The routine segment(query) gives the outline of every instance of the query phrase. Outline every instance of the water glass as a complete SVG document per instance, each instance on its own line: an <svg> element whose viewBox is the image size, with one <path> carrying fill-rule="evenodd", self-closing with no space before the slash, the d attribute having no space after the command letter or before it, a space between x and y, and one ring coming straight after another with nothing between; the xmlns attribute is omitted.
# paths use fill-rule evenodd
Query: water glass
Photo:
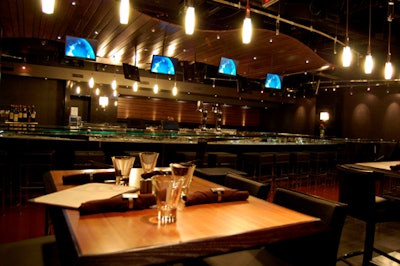
<svg viewBox="0 0 400 266"><path fill-rule="evenodd" d="M131 156L114 156L113 155L112 160L114 166L116 178L116 184L119 185L126 185L126 187L129 183L129 180L130 172L133 167L134 161L135 161L135 157Z"/></svg>
<svg viewBox="0 0 400 266"><path fill-rule="evenodd" d="M160 153L154 152L142 152L138 154L140 155L139 156L142 168L144 173L148 173L154 171L157 161L159 154Z"/></svg>
<svg viewBox="0 0 400 266"><path fill-rule="evenodd" d="M181 177L185 180L184 181L182 189L182 196L186 195L189 191L190 186L193 176L196 166L195 164L191 163L171 163L170 166L172 174L175 178Z"/></svg>
<svg viewBox="0 0 400 266"><path fill-rule="evenodd" d="M157 206L158 214L158 222L162 224L167 224L176 222L177 218L177 208L179 203L181 199L181 193L184 179L181 177L175 177L171 175L156 175L152 177L152 181L154 193L156 197Z"/></svg>

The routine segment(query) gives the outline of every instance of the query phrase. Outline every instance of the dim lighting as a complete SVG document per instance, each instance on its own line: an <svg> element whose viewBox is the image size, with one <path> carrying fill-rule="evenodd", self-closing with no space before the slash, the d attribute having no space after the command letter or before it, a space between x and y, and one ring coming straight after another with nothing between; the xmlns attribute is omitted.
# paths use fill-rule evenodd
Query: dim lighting
<svg viewBox="0 0 400 266"><path fill-rule="evenodd" d="M244 44L248 44L251 42L252 34L252 23L250 15L250 8L249 1L247 1L246 14L246 16L243 22L242 33L242 41Z"/></svg>
<svg viewBox="0 0 400 266"><path fill-rule="evenodd" d="M94 80L93 75L89 80L88 82L89 88L93 88L94 86L94 82L95 84Z"/></svg>
<svg viewBox="0 0 400 266"><path fill-rule="evenodd" d="M349 11L349 0L347 0L347 4L346 19L346 44L344 48L343 47L342 62L343 67L349 67L351 64L352 58L352 54L351 49L349 45L349 34L348 29Z"/></svg>
<svg viewBox="0 0 400 266"><path fill-rule="evenodd" d="M115 78L114 78L111 84L111 86L112 90L116 90L117 86L117 82L116 82Z"/></svg>
<svg viewBox="0 0 400 266"><path fill-rule="evenodd" d="M99 105L104 108L108 106L108 100L109 100L107 96L103 96L99 97Z"/></svg>
<svg viewBox="0 0 400 266"><path fill-rule="evenodd" d="M368 46L367 55L365 59L365 61L364 70L365 74L370 74L372 73L373 65L373 60L371 52L371 23L372 9L371 0L370 0L369 15L369 33Z"/></svg>
<svg viewBox="0 0 400 266"><path fill-rule="evenodd" d="M54 12L55 0L43 0L41 1L42 5L42 12L46 14L53 14Z"/></svg>
<svg viewBox="0 0 400 266"><path fill-rule="evenodd" d="M191 35L194 33L195 23L195 8L193 7L193 3L189 3L189 7L188 5L186 9L185 22L185 31L187 35Z"/></svg>
<svg viewBox="0 0 400 266"><path fill-rule="evenodd" d="M177 86L176 88L176 84L175 84L172 90L172 95L175 96L177 95L178 91Z"/></svg>
<svg viewBox="0 0 400 266"><path fill-rule="evenodd" d="M120 23L123 24L128 24L129 18L129 10L130 12L129 0L121 0L120 5Z"/></svg>
<svg viewBox="0 0 400 266"><path fill-rule="evenodd" d="M393 14L394 2L389 1L388 4L388 15L387 19L388 23L388 48L387 61L385 65L384 74L386 80L388 80L392 78L393 72L393 67L391 61L391 49L390 51L391 45L391 23L393 18Z"/></svg>
<svg viewBox="0 0 400 266"><path fill-rule="evenodd" d="M329 118L329 113L327 112L320 112L320 120L323 121L328 121L330 117Z"/></svg>
<svg viewBox="0 0 400 266"><path fill-rule="evenodd" d="M158 94L159 90L159 88L158 84L155 84L153 88L153 90L154 94Z"/></svg>

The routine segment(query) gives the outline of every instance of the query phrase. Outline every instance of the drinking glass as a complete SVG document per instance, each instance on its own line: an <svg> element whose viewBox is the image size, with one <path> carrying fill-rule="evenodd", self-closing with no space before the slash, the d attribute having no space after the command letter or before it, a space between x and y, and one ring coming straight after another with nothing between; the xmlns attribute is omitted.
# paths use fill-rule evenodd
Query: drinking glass
<svg viewBox="0 0 400 266"><path fill-rule="evenodd" d="M179 202L181 198L181 193L184 179L181 177L175 177L171 175L156 175L151 178L156 199L157 204L158 216L158 223L165 224L172 223L176 222L177 216L177 209Z"/></svg>
<svg viewBox="0 0 400 266"><path fill-rule="evenodd" d="M182 192L182 196L186 195L189 191L190 186L193 176L196 166L195 164L191 163L171 163L170 166L172 174L175 178L181 177L185 180L183 182Z"/></svg>
<svg viewBox="0 0 400 266"><path fill-rule="evenodd" d="M116 178L116 184L119 185L126 185L126 187L129 183L129 180L130 172L133 167L134 161L135 161L135 157L131 156L114 156L113 155L112 160L114 166Z"/></svg>
<svg viewBox="0 0 400 266"><path fill-rule="evenodd" d="M154 171L157 161L159 154L160 153L154 152L142 152L138 154L140 155L139 156L142 168L144 173L148 173Z"/></svg>

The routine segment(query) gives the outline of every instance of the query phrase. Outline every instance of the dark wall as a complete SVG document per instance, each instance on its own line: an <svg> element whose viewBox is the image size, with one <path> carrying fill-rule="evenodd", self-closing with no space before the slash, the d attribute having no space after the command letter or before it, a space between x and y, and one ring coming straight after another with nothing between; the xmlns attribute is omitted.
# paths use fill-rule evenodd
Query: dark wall
<svg viewBox="0 0 400 266"><path fill-rule="evenodd" d="M28 77L24 77L8 75L2 75L0 82L0 105L9 105L13 104L20 105L35 105L37 113L37 123L45 125L62 125L63 121L60 118L64 117L64 109L65 81Z"/></svg>

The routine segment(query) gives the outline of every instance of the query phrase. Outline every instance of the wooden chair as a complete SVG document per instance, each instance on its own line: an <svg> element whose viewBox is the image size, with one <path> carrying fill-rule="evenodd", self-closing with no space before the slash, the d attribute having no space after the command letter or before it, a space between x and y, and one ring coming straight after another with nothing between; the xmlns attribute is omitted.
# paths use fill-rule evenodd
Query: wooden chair
<svg viewBox="0 0 400 266"><path fill-rule="evenodd" d="M265 246L261 248L236 252L210 257L200 260L191 260L188 265L231 265L229 266L250 265L254 266L261 265L270 265L274 266L291 265L332 266L336 265L337 257L341 234L347 213L347 205L315 196L283 188L277 188L274 198L274 203L300 212L320 218L326 225L326 230L322 232L294 239L279 242Z"/></svg>
<svg viewBox="0 0 400 266"><path fill-rule="evenodd" d="M396 221L400 221L400 200L392 200L380 196L378 187L376 182L383 181L384 175L371 170L367 170L344 164L337 166L339 187L339 201L347 203L349 207L349 215L357 219L365 222L366 226L364 244L364 250L352 252L341 257L338 259L345 261L352 256L363 255L363 265L369 265L374 252L384 256L400 264L399 260L374 247L375 228L377 223Z"/></svg>
<svg viewBox="0 0 400 266"><path fill-rule="evenodd" d="M232 173L228 173L225 177L224 181L224 185L227 187L240 190L245 190L249 192L249 194L258 198L266 200L267 199L270 188L270 184L268 183L261 183L242 176Z"/></svg>

